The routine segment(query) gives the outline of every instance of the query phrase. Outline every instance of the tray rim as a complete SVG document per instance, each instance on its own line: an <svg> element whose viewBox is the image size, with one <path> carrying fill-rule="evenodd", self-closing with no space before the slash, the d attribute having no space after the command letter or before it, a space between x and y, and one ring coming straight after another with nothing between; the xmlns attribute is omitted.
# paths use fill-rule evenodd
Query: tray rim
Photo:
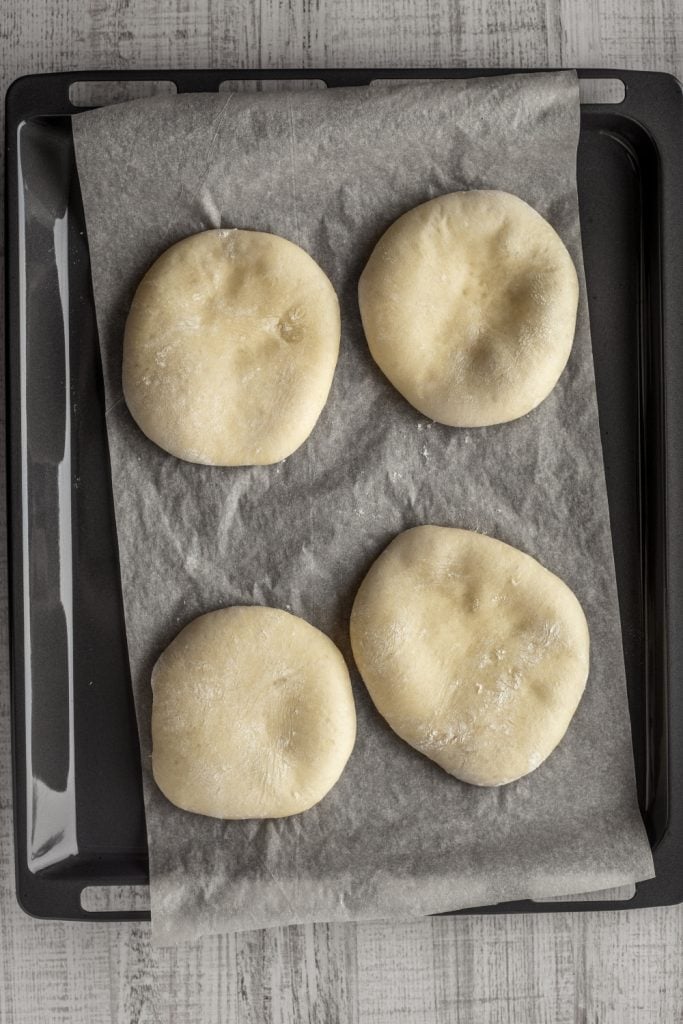
<svg viewBox="0 0 683 1024"><path fill-rule="evenodd" d="M23 653L16 638L23 636L23 620L18 596L23 598L23 568L19 525L22 499L17 485L18 453L16 449L18 401L12 349L16 339L18 269L15 265L17 177L15 155L16 132L21 123L37 117L68 116L88 108L71 104L68 87L76 81L172 81L179 93L216 91L221 82L231 80L321 79L329 87L364 85L376 79L476 78L574 69L580 79L621 79L628 90L624 102L616 104L582 104L582 112L591 113L620 109L621 116L636 122L647 132L658 154L661 203L662 336L667 373L663 382L666 478L670 499L665 503L668 578L665 582L666 620L672 627L671 606L683 607L683 537L672 534L672 491L683 501L683 470L670 457L677 446L669 443L673 418L678 426L677 436L683 437L683 414L666 398L676 377L683 383L683 356L677 354L674 335L676 324L683 328L683 296L676 291L676 280L683 272L683 175L675 175L676 167L683 168L683 86L669 73L606 68L465 68L444 66L400 68L252 68L172 70L168 69L93 69L22 75L11 83L6 92L5 162L5 280L6 458L12 777L16 895L21 908L30 916L68 920L149 920L149 911L84 911L79 898L89 879L51 876L50 868L34 875L27 869L23 807L18 797L25 792L26 780L18 751L23 751ZM683 902L683 871L676 886L669 877L637 883L635 896L627 901L540 902L525 900L444 913L462 915L499 913L582 912L668 905ZM667 861L676 862L676 850L683 846L683 819L670 803L667 829L658 847L659 856L668 849ZM667 696L679 708L679 749L669 743L667 766L683 781L683 696L670 687ZM668 665L683 668L683 643L676 643L675 631L668 629ZM140 877L107 876L106 883L93 878L91 884L111 886L145 883L145 867L140 865ZM56 884L69 890L67 901L55 897ZM22 885L29 876L31 895Z"/></svg>

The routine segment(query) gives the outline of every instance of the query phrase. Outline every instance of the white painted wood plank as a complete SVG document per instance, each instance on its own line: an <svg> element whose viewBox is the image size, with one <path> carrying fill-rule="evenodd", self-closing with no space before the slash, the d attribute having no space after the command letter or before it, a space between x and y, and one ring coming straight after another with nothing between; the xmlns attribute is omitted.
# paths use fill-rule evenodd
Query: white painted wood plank
<svg viewBox="0 0 683 1024"><path fill-rule="evenodd" d="M23 915L14 901L9 780L6 603L2 586L0 645L3 666L0 696L0 1017L2 1024L117 1024L247 1022L287 1024L335 1021L366 1024L479 1022L665 1024L683 1019L683 911L677 907L638 912L447 918L399 924L319 925L208 939L177 951L152 951L148 925L36 922ZM679 0L457 0L241 0L226 5L218 0L78 0L50 5L38 0L6 0L0 11L0 74L3 90L18 74L73 68L359 66L597 66L653 68L683 75L683 3ZM5 582L5 547L0 550L0 579Z"/></svg>

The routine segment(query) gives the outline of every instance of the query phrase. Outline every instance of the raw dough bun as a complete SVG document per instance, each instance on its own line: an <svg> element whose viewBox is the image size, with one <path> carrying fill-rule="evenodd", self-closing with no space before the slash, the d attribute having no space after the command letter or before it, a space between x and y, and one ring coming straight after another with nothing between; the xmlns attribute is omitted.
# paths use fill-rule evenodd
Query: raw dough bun
<svg viewBox="0 0 683 1024"><path fill-rule="evenodd" d="M144 433L163 449L184 460L211 465L230 466L272 464L293 453L309 436L327 400L339 352L340 318L338 299L329 280L312 258L298 246L275 235L252 231L217 229L184 238L161 255L144 276L136 292L125 328L123 362L123 390L130 412Z"/></svg>
<svg viewBox="0 0 683 1024"><path fill-rule="evenodd" d="M303 619L274 608L236 606L204 614L185 627L162 654L152 672L153 706L152 714L153 776L168 800L188 811L228 819L285 817L305 811L322 799L339 779L355 743L356 717L348 670L340 652L330 639Z"/></svg>
<svg viewBox="0 0 683 1024"><path fill-rule="evenodd" d="M589 669L589 634L582 608L570 588L530 556L492 538L461 529L425 526L402 532L376 560L359 589L351 615L351 639L355 660L375 705L396 733L455 777L479 786L498 786L515 780L537 768L561 741L583 693Z"/></svg>
<svg viewBox="0 0 683 1024"><path fill-rule="evenodd" d="M464 191L438 197L407 212L391 225L378 242L359 280L359 298L362 321L372 356L389 380L414 407L430 418L450 426L473 427L506 422L526 414L551 393L567 362L574 338L578 297L578 277L569 253L551 225L521 199L501 191Z"/></svg>

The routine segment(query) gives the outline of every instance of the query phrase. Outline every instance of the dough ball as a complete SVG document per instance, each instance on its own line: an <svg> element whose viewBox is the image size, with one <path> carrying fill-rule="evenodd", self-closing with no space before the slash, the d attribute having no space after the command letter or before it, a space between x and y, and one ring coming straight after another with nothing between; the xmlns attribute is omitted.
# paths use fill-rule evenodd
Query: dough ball
<svg viewBox="0 0 683 1024"><path fill-rule="evenodd" d="M355 743L356 717L348 670L340 652L329 638L301 618L273 608L236 606L201 615L184 628L161 655L152 672L153 706L152 714L153 776L167 798L182 809L219 818L236 819L285 817L305 811L321 800L339 779Z"/></svg>
<svg viewBox="0 0 683 1024"><path fill-rule="evenodd" d="M497 786L513 781L539 767L563 738L584 690L589 668L589 633L581 606L569 588L534 559L503 542L463 529L423 526L401 533L372 565L357 594L351 615L351 640L355 660L376 707L399 736L462 781L482 786Z"/></svg>
<svg viewBox="0 0 683 1024"><path fill-rule="evenodd" d="M275 235L252 231L219 229L206 231L181 240L161 255L144 276L136 292L125 328L123 359L123 392L132 416L146 435L163 449L184 460L211 465L230 466L272 464L293 453L308 438L327 400L339 352L340 318L338 299L329 280L312 258L298 246Z"/></svg>
<svg viewBox="0 0 683 1024"><path fill-rule="evenodd" d="M407 212L389 227L377 244L358 282L360 311L371 354L388 379L415 408L432 419L451 426L468 427L484 426L513 420L531 411L551 392L567 363L574 337L578 298L578 278L568 250L550 224L520 198L501 191L464 191L438 197Z"/></svg>

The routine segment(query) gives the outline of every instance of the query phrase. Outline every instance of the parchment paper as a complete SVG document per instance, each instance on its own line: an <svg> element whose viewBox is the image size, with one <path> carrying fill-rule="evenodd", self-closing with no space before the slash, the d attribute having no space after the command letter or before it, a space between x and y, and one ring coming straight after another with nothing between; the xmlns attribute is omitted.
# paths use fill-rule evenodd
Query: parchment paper
<svg viewBox="0 0 683 1024"><path fill-rule="evenodd" d="M621 640L580 243L575 173L579 112L576 76L567 72L452 82L290 93L193 95L137 101L75 116L73 126L85 210L106 389L108 430L129 651L141 741L150 860L154 941L168 945L203 933L311 921L414 916L524 897L538 898L626 885L653 875L652 857L637 807ZM593 644L588 688L565 739L538 772L497 790L462 785L397 738L375 711L354 669L359 739L341 781L319 805L300 816L274 821L222 822L177 810L157 790L150 774L150 671L161 650L192 617L222 605L258 603L290 609L331 636L353 667L347 627L353 596L368 566L397 532L424 522L481 530L530 553L569 584L586 610ZM133 423L121 395L122 334L127 310L142 273L166 247L188 234L219 225L280 233L305 248L330 276L342 302L343 344L330 398L309 441L284 462L272 467L220 469L182 463L149 442ZM554 225L572 253L582 284L576 343L559 385L541 406L518 422L484 429L452 429L425 420L391 387L369 356L359 320L355 285L378 235L401 213L432 196L464 188L502 188L523 197Z"/></svg>

